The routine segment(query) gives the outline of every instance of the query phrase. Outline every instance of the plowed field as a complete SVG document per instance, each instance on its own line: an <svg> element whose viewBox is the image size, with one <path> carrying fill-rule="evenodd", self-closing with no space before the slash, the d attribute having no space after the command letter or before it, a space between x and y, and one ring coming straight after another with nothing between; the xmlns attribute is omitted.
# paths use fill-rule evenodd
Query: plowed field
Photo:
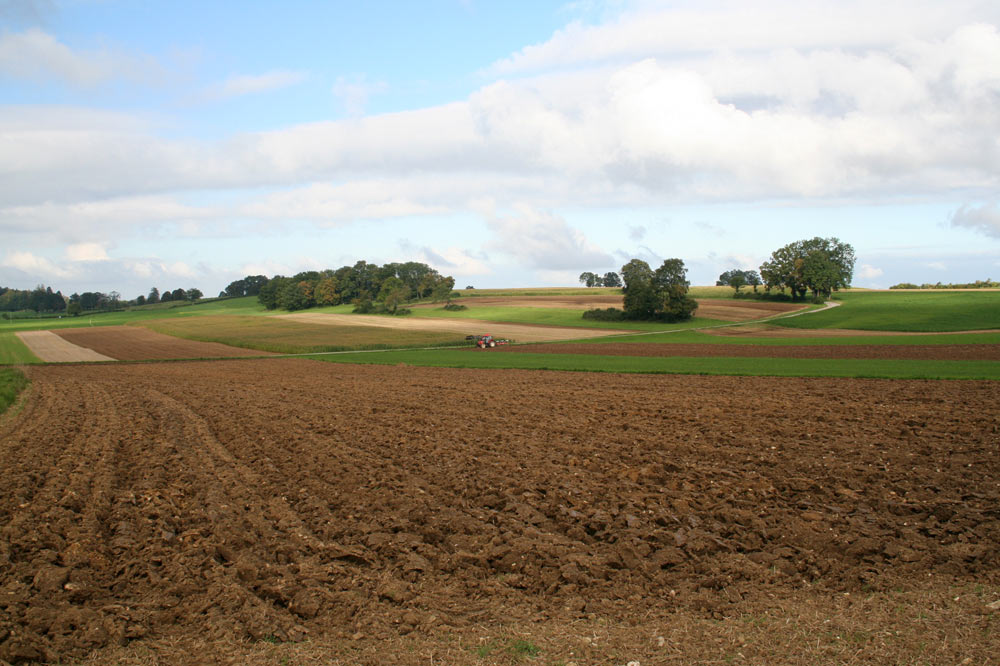
<svg viewBox="0 0 1000 666"><path fill-rule="evenodd" d="M145 328L130 326L109 326L107 327L62 329L53 332L62 338L76 345L90 349L118 360L174 359L183 358L227 358L269 355L268 353L218 343L187 340L166 335Z"/></svg>
<svg viewBox="0 0 1000 666"><path fill-rule="evenodd" d="M893 359L958 360L1000 360L1000 345L990 344L944 345L847 345L765 346L714 344L622 343L563 344L503 346L497 349L511 352L660 357L728 357L791 358Z"/></svg>
<svg viewBox="0 0 1000 666"><path fill-rule="evenodd" d="M958 584L1000 584L1000 383L600 375L338 365L278 359L118 366L31 367L32 386L24 407L0 424L0 660L65 659L128 642L225 641L392 641L395 637L518 623L567 628L599 617L603 627L624 627L677 613L724 619L806 590L846 600L946 576ZM965 615L967 640L955 641L955 623L947 623L946 655L973 654L981 664L992 651L988 616ZM664 638L637 634L630 644L646 663L663 663ZM399 656L398 663L442 663L432 655ZM616 651L583 663L625 663ZM385 652L363 663L393 663ZM596 651L590 638L572 649Z"/></svg>

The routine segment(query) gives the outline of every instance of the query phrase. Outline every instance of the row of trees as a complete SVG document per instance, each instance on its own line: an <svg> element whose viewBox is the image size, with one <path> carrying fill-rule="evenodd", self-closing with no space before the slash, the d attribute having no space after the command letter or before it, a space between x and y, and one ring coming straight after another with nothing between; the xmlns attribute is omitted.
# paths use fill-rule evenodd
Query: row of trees
<svg viewBox="0 0 1000 666"><path fill-rule="evenodd" d="M30 310L40 313L56 313L65 311L67 307L66 298L58 291L53 292L52 288L44 285L38 285L34 290L21 290L4 287L0 287L0 311L10 312Z"/></svg>
<svg viewBox="0 0 1000 666"><path fill-rule="evenodd" d="M359 260L355 265L332 270L302 272L290 277L275 276L258 287L258 301L268 309L300 310L313 307L349 303L355 304L355 312L371 312L382 311L397 314L406 302L417 299L448 300L454 288L454 278L442 275L436 270L425 264L416 262L390 263L381 266ZM244 281L251 280L249 275Z"/></svg>
<svg viewBox="0 0 1000 666"><path fill-rule="evenodd" d="M203 297L203 292L197 288L188 288L190 289L177 288L173 290L166 289L161 293L158 288L153 287L147 296L140 295L135 299L134 304L139 305L162 303L162 302L183 301L195 302Z"/></svg>
<svg viewBox="0 0 1000 666"><path fill-rule="evenodd" d="M834 237L828 238L815 238L793 242L774 251L769 259L760 266L760 272L734 269L721 274L716 284L734 287L738 295L740 287L752 285L756 293L758 285L763 284L766 291L779 290L783 293L788 289L793 299L803 299L810 291L814 299L827 298L836 290L849 287L852 279L855 262L855 254L852 246Z"/></svg>
<svg viewBox="0 0 1000 666"><path fill-rule="evenodd" d="M584 314L584 318L606 320L648 320L674 322L689 319L697 307L696 301L688 295L690 284L687 278L687 271L681 259L674 258L666 260L655 271L644 261L634 258L621 268L621 278L623 282L623 309L608 308L604 310L590 310Z"/></svg>
<svg viewBox="0 0 1000 666"><path fill-rule="evenodd" d="M622 281L618 273L612 272L607 272L602 276L592 272L583 272L579 277L579 281L587 287L622 287Z"/></svg>

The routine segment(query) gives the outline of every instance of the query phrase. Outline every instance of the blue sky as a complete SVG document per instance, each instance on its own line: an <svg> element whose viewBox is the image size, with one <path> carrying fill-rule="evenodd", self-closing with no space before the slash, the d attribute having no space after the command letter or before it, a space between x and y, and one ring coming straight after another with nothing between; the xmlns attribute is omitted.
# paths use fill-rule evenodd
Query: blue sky
<svg viewBox="0 0 1000 666"><path fill-rule="evenodd" d="M837 236L857 249L856 286L885 287L898 282L958 282L1000 276L1000 6L975 0L886 2L485 2L255 3L123 2L112 0L0 1L0 285L29 289L40 282L70 292L115 290L130 298L157 288L197 287L212 295L243 274L287 274L355 262L425 261L464 285L484 287L570 285L582 271L607 272L638 256L655 265L670 256L684 259L694 284L709 284L730 267L755 268L777 247L801 238Z"/></svg>

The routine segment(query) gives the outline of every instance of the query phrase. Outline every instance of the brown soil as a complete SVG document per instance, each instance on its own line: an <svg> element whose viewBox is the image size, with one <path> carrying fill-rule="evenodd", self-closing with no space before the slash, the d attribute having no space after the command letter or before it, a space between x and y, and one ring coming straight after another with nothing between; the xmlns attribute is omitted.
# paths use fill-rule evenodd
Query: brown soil
<svg viewBox="0 0 1000 666"><path fill-rule="evenodd" d="M757 624L739 630L745 612L774 607L805 592L821 599L854 599L943 579L981 590L1000 583L1000 415L1000 383L606 375L339 365L278 359L118 366L38 366L27 369L33 384L25 406L0 424L0 660L65 659L135 641L148 646L223 644L247 656L239 641L308 641L371 647L377 654L341 663L387 663L401 635L427 636L537 626L541 636L620 627L619 644L632 628L671 627L672 618L733 619L742 644ZM948 624L947 654L990 655L988 617L967 611L968 637ZM657 655L656 634L635 634L631 655ZM843 607L826 604L831 614L804 627L835 628ZM604 652L586 663L625 663L621 652ZM432 653L399 657L399 663L440 663ZM953 602L934 596L933 618ZM857 661L849 650L833 661Z"/></svg>
<svg viewBox="0 0 1000 666"><path fill-rule="evenodd" d="M790 338L807 337L811 338L832 337L852 337L867 336L871 337L894 336L932 336L979 333L999 333L1000 329L970 330L963 331L929 332L874 331L851 329L804 329L788 328L766 324L749 324L744 326L729 326L722 328L702 329L705 334L727 337L747 337Z"/></svg>
<svg viewBox="0 0 1000 666"><path fill-rule="evenodd" d="M622 295L581 295L579 296L535 296L522 298L498 297L480 297L458 300L472 309L478 306L497 305L516 307L563 308L587 310L599 308L622 307ZM743 301L720 299L696 299L698 303L697 316L727 321L746 321L804 309L804 305L776 302ZM440 304L415 305L414 309L427 308L439 308Z"/></svg>
<svg viewBox="0 0 1000 666"><path fill-rule="evenodd" d="M38 359L45 362L80 362L109 361L115 359L83 346L79 346L57 335L51 331L25 331L16 333L17 337L27 346Z"/></svg>
<svg viewBox="0 0 1000 666"><path fill-rule="evenodd" d="M622 343L567 343L542 345L515 345L497 348L509 352L659 357L740 357L787 358L878 359L973 360L1000 360L1000 345L992 344L945 345L896 345L764 346L725 344Z"/></svg>
<svg viewBox="0 0 1000 666"><path fill-rule="evenodd" d="M268 352L246 349L218 343L187 340L155 332L146 328L127 326L109 326L105 327L64 329L54 332L60 337L72 343L120 360L174 359L181 358L225 358L269 355Z"/></svg>
<svg viewBox="0 0 1000 666"><path fill-rule="evenodd" d="M585 328L574 328L540 325L505 323L475 319L457 318L439 318L399 317L372 315L338 314L301 312L287 315L276 315L280 318L316 324L324 324L340 326L370 326L409 330L454 332L468 335L477 334L491 334L499 338L507 338L522 342L541 342L590 338L634 332L625 330Z"/></svg>

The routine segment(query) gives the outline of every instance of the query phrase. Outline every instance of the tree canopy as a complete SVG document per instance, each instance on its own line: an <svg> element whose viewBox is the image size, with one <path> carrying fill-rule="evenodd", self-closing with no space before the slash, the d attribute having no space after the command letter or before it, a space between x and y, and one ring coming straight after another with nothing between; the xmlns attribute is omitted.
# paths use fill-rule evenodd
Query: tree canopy
<svg viewBox="0 0 1000 666"><path fill-rule="evenodd" d="M760 273L767 290L788 288L796 298L804 298L808 290L813 293L814 298L829 297L833 291L850 286L855 262L855 254L852 246L834 237L828 238L815 237L811 239L796 241L774 251L770 259L761 265Z"/></svg>
<svg viewBox="0 0 1000 666"><path fill-rule="evenodd" d="M689 319L697 307L696 301L687 295L690 285L686 277L687 271L681 258L666 259L659 268L653 271L646 262L635 258L622 267L621 272L624 283L624 313L626 319L649 320L656 320L672 322Z"/></svg>

